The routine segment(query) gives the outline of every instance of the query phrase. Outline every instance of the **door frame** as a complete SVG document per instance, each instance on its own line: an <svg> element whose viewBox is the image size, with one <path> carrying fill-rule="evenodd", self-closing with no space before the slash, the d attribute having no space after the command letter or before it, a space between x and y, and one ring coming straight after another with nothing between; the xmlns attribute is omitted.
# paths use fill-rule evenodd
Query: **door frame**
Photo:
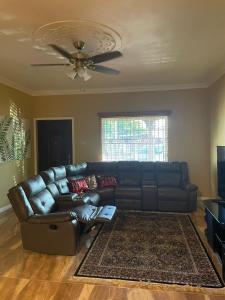
<svg viewBox="0 0 225 300"><path fill-rule="evenodd" d="M38 155L37 138L37 121L42 120L47 120L45 121L52 120L71 120L72 122L72 163L76 162L75 161L75 146L74 129L74 117L45 117L41 118L35 118L33 119L34 137L34 143L33 141L34 149L34 171L36 175L37 173L37 161Z"/></svg>

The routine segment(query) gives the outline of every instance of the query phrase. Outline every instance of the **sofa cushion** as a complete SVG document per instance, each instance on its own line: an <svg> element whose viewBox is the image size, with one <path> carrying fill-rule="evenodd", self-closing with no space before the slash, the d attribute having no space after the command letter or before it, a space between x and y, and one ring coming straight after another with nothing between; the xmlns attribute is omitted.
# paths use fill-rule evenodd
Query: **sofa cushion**
<svg viewBox="0 0 225 300"><path fill-rule="evenodd" d="M54 183L49 183L51 184L47 184L47 186L46 186L49 192L50 192L54 199L56 199L54 198L60 195L60 194L59 190L56 184Z"/></svg>
<svg viewBox="0 0 225 300"><path fill-rule="evenodd" d="M141 199L142 191L143 190L139 187L131 186L117 186L115 189L115 198L125 199Z"/></svg>
<svg viewBox="0 0 225 300"><path fill-rule="evenodd" d="M45 182L44 181L40 175L37 175L25 181L20 184L24 190L26 195L28 198L32 196L33 196L46 188Z"/></svg>
<svg viewBox="0 0 225 300"><path fill-rule="evenodd" d="M57 180L55 183L58 189L61 194L65 193L69 193L68 181L67 178L63 178L65 179Z"/></svg>
<svg viewBox="0 0 225 300"><path fill-rule="evenodd" d="M65 166L61 166L57 167L52 167L51 169L53 170L55 178L55 180L58 180L66 178L66 170Z"/></svg>
<svg viewBox="0 0 225 300"><path fill-rule="evenodd" d="M159 200L178 201L187 201L188 199L188 195L187 191L184 190L180 188L174 187L159 187L158 190L158 198Z"/></svg>
<svg viewBox="0 0 225 300"><path fill-rule="evenodd" d="M142 181L142 185L156 185L156 180L155 167L155 163L153 162L142 162L141 165Z"/></svg>
<svg viewBox="0 0 225 300"><path fill-rule="evenodd" d="M103 175L116 176L117 176L117 168L118 162L105 162L99 161L101 162L88 162L87 165L87 174Z"/></svg>
<svg viewBox="0 0 225 300"><path fill-rule="evenodd" d="M118 174L119 184L125 186L139 186L141 183L141 173L140 162L134 161L120 161L118 164Z"/></svg>
<svg viewBox="0 0 225 300"><path fill-rule="evenodd" d="M169 187L179 187L181 182L181 178L180 173L176 173L164 172L166 173L161 172L159 173L157 173L157 185L160 187L164 187L162 186Z"/></svg>
<svg viewBox="0 0 225 300"><path fill-rule="evenodd" d="M69 177L70 177L78 175L85 174L87 167L87 163L83 162L85 163L73 164L65 166L66 170L66 176Z"/></svg>
<svg viewBox="0 0 225 300"><path fill-rule="evenodd" d="M55 175L52 169L49 169L45 171L41 171L39 175L42 177L46 185L54 182L55 180Z"/></svg>
<svg viewBox="0 0 225 300"><path fill-rule="evenodd" d="M159 162L157 163L156 164L156 171L157 185L160 187L166 186L175 187L179 187L181 184L181 177L180 164L177 162L168 163L170 162L165 162L163 163Z"/></svg>
<svg viewBox="0 0 225 300"><path fill-rule="evenodd" d="M20 222L26 221L28 218L34 214L33 210L29 201L22 187L20 186L15 186L9 190L8 197L13 208Z"/></svg>
<svg viewBox="0 0 225 300"><path fill-rule="evenodd" d="M114 187L106 187L102 188L99 188L94 191L99 194L101 199L101 200L105 201L103 200L110 200L114 199Z"/></svg>
<svg viewBox="0 0 225 300"><path fill-rule="evenodd" d="M67 177L68 181L73 180L83 179L86 178L82 175L73 175L75 176L71 176Z"/></svg>
<svg viewBox="0 0 225 300"><path fill-rule="evenodd" d="M44 189L44 190L40 192L29 198L29 201L33 210L35 214L47 214L53 211L54 211L55 207L56 207L54 198L52 196L50 192L46 189Z"/></svg>

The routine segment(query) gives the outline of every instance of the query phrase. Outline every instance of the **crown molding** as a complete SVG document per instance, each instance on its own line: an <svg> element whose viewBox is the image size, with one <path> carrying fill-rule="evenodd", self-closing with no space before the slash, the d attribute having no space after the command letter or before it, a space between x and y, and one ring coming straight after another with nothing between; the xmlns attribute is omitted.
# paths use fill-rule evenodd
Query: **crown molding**
<svg viewBox="0 0 225 300"><path fill-rule="evenodd" d="M188 89L207 88L209 84L203 83L194 83L192 84L187 84L169 85L165 85L143 86L124 87L118 88L106 88L108 89L101 88L81 90L77 89L71 90L44 90L34 91L30 94L33 96L40 96L61 95L66 95L83 94L81 95L88 94L96 94L117 93L128 93L152 91L160 91L181 90Z"/></svg>
<svg viewBox="0 0 225 300"><path fill-rule="evenodd" d="M20 85L10 80L8 80L8 79L1 76L0 77L0 83L7 86L17 90L24 93L29 95L32 96L32 90L23 86Z"/></svg>
<svg viewBox="0 0 225 300"><path fill-rule="evenodd" d="M215 72L213 76L211 76L208 82L208 87L210 87L215 83L221 78L223 77L224 74L225 76L225 65L224 65L219 69L218 68L217 72Z"/></svg>
<svg viewBox="0 0 225 300"><path fill-rule="evenodd" d="M168 85L160 85L138 86L124 87L106 88L78 89L68 90L70 89L64 90L33 90L20 85L12 81L0 76L0 83L22 92L28 95L33 96L40 96L63 95L74 95L78 94L82 95L89 94L96 94L119 93L128 93L158 91L165 91L180 90L191 89L208 88L224 75L225 71L225 66L222 68L207 82L196 83Z"/></svg>

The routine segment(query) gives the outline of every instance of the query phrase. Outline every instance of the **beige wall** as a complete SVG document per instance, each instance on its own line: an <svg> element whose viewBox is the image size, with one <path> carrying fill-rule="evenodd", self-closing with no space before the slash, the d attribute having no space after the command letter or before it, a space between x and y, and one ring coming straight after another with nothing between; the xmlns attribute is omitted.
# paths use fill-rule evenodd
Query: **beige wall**
<svg viewBox="0 0 225 300"><path fill-rule="evenodd" d="M209 91L210 93L210 141L211 139L210 148L210 152L211 162L210 166L211 176L211 185L212 193L215 197L217 194L217 158L216 147L217 145L224 146L225 144L225 75L212 85Z"/></svg>
<svg viewBox="0 0 225 300"><path fill-rule="evenodd" d="M192 90L186 90L172 91L132 93L89 95L51 96L33 97L33 115L35 118L42 117L74 117L75 121L75 156L76 162L83 161L93 161L102 159L100 156L101 148L99 122L97 114L99 112L161 110L172 110L172 114L169 119L169 160L183 160L189 162L190 173L192 182L198 184L202 195L206 196L210 194L209 163L210 165L209 152L209 127L208 94L206 89L194 89Z"/></svg>
<svg viewBox="0 0 225 300"><path fill-rule="evenodd" d="M8 189L31 174L32 172L32 167L33 163L31 159L28 159L24 161L13 161L5 163L0 163L0 207L10 204L7 198L7 193ZM25 94L13 89L0 84L0 115L9 115L10 111L9 112L11 103L15 103L18 109L20 109L23 117L28 119L31 118L31 100L30 102L31 97Z"/></svg>

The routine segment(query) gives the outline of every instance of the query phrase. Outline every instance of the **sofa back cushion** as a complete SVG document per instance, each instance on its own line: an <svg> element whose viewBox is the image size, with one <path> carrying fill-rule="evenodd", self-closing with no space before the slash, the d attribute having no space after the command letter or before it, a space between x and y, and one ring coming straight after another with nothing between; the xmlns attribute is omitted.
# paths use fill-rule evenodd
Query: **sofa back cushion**
<svg viewBox="0 0 225 300"><path fill-rule="evenodd" d="M66 175L67 177L71 177L84 174L86 173L87 165L87 164L85 161L84 163L74 164L69 165L65 166L66 170Z"/></svg>
<svg viewBox="0 0 225 300"><path fill-rule="evenodd" d="M60 195L59 189L58 188L56 184L57 183L52 182L54 183L47 184L47 186L46 186L49 192L50 192L54 199L58 196Z"/></svg>
<svg viewBox="0 0 225 300"><path fill-rule="evenodd" d="M116 162L88 162L87 165L87 174L90 175L94 174L97 175L104 175L113 176L117 176L117 167L118 163Z"/></svg>
<svg viewBox="0 0 225 300"><path fill-rule="evenodd" d="M15 213L17 217L20 222L26 221L28 218L34 214L33 210L22 187L21 186L17 186L12 188L11 188L8 193L8 197Z"/></svg>
<svg viewBox="0 0 225 300"><path fill-rule="evenodd" d="M142 185L156 185L156 180L155 167L155 163L153 162L141 162L141 166L142 180Z"/></svg>
<svg viewBox="0 0 225 300"><path fill-rule="evenodd" d="M46 188L45 182L44 181L40 175L37 175L25 181L20 184L25 192L25 193L28 198L28 199Z"/></svg>
<svg viewBox="0 0 225 300"><path fill-rule="evenodd" d="M50 192L52 194L53 198L57 197L60 193L57 186L55 182L55 175L53 170L51 169L49 169L45 171L41 171L39 174L43 179L45 183L47 188Z"/></svg>
<svg viewBox="0 0 225 300"><path fill-rule="evenodd" d="M156 172L157 184L158 186L179 187L181 184L181 179L180 163L176 162L157 162L156 165Z"/></svg>
<svg viewBox="0 0 225 300"><path fill-rule="evenodd" d="M55 201L50 192L46 189L45 189L40 192L29 198L29 201L34 212L34 213L39 214L47 214L54 211L55 207L56 206Z"/></svg>
<svg viewBox="0 0 225 300"><path fill-rule="evenodd" d="M63 194L64 193L69 193L68 180L66 177L66 170L65 166L61 166L57 167L50 168L52 169L54 173L54 177L55 183L59 191L59 193Z"/></svg>
<svg viewBox="0 0 225 300"><path fill-rule="evenodd" d="M55 201L50 192L48 191L43 179L40 175L38 175L21 183L22 188L23 188L34 213L41 214L46 214L54 210L55 208Z"/></svg>
<svg viewBox="0 0 225 300"><path fill-rule="evenodd" d="M141 183L141 166L140 162L136 161L120 161L118 164L118 177L119 183L120 185L133 186L139 186Z"/></svg>
<svg viewBox="0 0 225 300"><path fill-rule="evenodd" d="M41 176L45 183L47 185L54 182L55 180L55 175L53 170L51 169L49 169L45 171L42 171L38 174Z"/></svg>
<svg viewBox="0 0 225 300"><path fill-rule="evenodd" d="M52 167L51 170L53 170L54 174L54 179L55 181L66 178L66 170L65 166L61 166L57 167Z"/></svg>
<svg viewBox="0 0 225 300"><path fill-rule="evenodd" d="M61 194L65 193L69 193L68 179L66 178L58 180L55 182L55 183L58 189Z"/></svg>

